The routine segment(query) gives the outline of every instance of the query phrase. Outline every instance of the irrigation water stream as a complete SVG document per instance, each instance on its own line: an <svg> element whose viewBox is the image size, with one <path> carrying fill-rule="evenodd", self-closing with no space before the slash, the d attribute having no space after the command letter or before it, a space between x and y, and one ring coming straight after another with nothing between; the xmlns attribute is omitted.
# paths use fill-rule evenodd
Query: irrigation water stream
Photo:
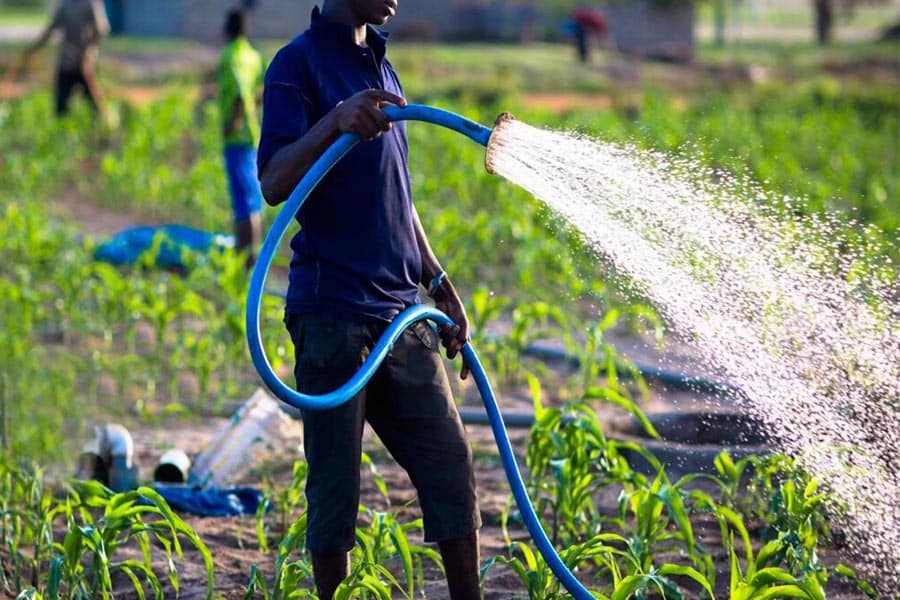
<svg viewBox="0 0 900 600"><path fill-rule="evenodd" d="M886 253L856 248L840 235L835 220L797 216L789 198L773 198L752 184L667 155L598 141L574 134L544 130L501 116L492 133L487 156L487 168L529 191L583 235L604 261L626 277L634 292L650 300L673 330L691 341L723 379L735 383L744 394L724 399L765 422L774 440L833 494L835 510L855 551L864 557L861 569L887 593L900 593L900 302L900 290L885 271L891 268Z"/></svg>
<svg viewBox="0 0 900 600"><path fill-rule="evenodd" d="M650 299L673 330L692 340L722 379L735 383L740 393L721 391L726 400L765 423L775 441L831 492L833 512L846 530L851 547L861 558L860 570L886 594L900 593L900 294L885 252L856 246L840 234L837 221L796 216L789 199L782 197L783 209L758 188L687 161L575 135L538 129L501 114L493 130L431 106L386 107L389 119L421 120L448 127L487 147L486 167L527 190L582 234L604 260L627 278L635 293ZM266 274L279 241L311 189L359 139L347 133L336 141L304 176L276 218L262 246L251 279L246 316L250 355L264 381L279 398L299 408L326 408L340 404L360 390L404 328L420 318L449 322L444 314L421 305L408 308L388 328L358 373L339 390L317 397L300 394L280 381L268 362L260 338L259 315ZM579 599L591 595L560 560L543 530L525 492L492 391L471 344L462 349L484 399L510 485L530 533L556 576Z"/></svg>

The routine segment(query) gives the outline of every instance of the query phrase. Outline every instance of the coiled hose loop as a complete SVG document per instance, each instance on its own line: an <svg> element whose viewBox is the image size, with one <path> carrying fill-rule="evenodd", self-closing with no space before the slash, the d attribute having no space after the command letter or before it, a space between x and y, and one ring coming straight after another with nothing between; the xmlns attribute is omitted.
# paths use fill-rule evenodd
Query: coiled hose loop
<svg viewBox="0 0 900 600"><path fill-rule="evenodd" d="M246 327L249 350L257 372L274 395L295 408L319 410L335 407L355 396L374 374L394 343L408 326L426 318L438 324L453 324L451 319L435 308L424 305L414 305L397 316L381 337L360 370L344 384L332 392L320 395L303 394L284 384L273 370L262 345L259 320L265 281L277 248L300 207L314 188L333 166L359 142L358 136L344 133L317 160L297 185L278 214L265 238L251 276L246 309ZM467 343L461 350L462 357L469 368L479 391L489 419L507 479L527 530L552 571L566 589L578 600L596 598L574 576L561 560L543 529L527 494L497 402L483 368L472 345ZM452 112L424 105L409 105L405 107L388 106L383 110L390 120L417 120L443 126L460 133L487 148L492 130Z"/></svg>

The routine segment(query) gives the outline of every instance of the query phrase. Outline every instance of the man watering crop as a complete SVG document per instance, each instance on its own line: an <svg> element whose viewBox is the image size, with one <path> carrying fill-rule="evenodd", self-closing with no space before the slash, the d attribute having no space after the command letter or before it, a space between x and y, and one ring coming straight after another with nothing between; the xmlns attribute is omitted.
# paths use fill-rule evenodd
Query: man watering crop
<svg viewBox="0 0 900 600"><path fill-rule="evenodd" d="M385 54L387 35L373 27L387 22L397 9L397 0L326 0L312 12L310 28L279 51L267 70L258 161L264 197L271 206L283 202L314 161L343 133L355 133L363 140L320 183L296 215L302 227L291 242L293 253L284 319L295 346L295 375L299 391L310 394L329 393L355 374L389 323L404 309L419 302L419 285L457 325L436 331L424 321L414 325L399 338L377 373L357 396L333 410L303 410L305 452L309 467L306 491L309 506L307 540L320 597L330 599L341 580L349 574L348 552L354 545L359 494L361 442L364 422L368 421L397 462L405 468L417 490L424 517L425 541L438 543L453 600L481 598L477 534L480 524L470 450L439 352L439 335L451 359L467 341L468 322L462 302L431 248L411 199L405 124L388 122L380 109L386 105L405 105L402 87Z"/></svg>

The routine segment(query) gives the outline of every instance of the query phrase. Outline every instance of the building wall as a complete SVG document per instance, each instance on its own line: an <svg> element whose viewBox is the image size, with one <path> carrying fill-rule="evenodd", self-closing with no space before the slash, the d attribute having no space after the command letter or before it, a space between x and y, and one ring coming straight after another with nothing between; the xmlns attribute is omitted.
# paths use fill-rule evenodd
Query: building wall
<svg viewBox="0 0 900 600"><path fill-rule="evenodd" d="M501 0L403 0L398 14L385 28L400 38L424 40L496 40L515 41L521 38L522 31L537 15L528 5L510 4ZM106 0L111 13L120 8L123 15L122 33L141 35L183 36L206 42L220 41L224 16L229 9L242 4L239 0ZM288 40L307 28L312 7L322 4L320 0L252 0L250 12L251 37Z"/></svg>
<svg viewBox="0 0 900 600"><path fill-rule="evenodd" d="M254 0L253 7L249 12L251 37L259 38L288 40L305 30L309 23L309 16L314 5L322 3L314 0ZM222 29L226 13L232 8L240 5L239 0L190 0L188 9L185 16L185 35L190 38L208 42L219 42L222 38Z"/></svg>
<svg viewBox="0 0 900 600"><path fill-rule="evenodd" d="M643 56L681 60L689 59L693 55L694 41L694 13L693 6L689 4L663 9L658 8L652 3L645 0L633 0L629 2L615 2L601 8L609 24L610 33L618 50Z"/></svg>
<svg viewBox="0 0 900 600"><path fill-rule="evenodd" d="M220 42L225 14L230 8L244 4L252 6L250 13L251 37L287 41L308 27L311 10L321 0L105 0L120 4L123 16L123 32L128 34L182 36L210 43ZM398 14L385 28L401 39L432 40L474 40L517 41L530 38L537 27L552 31L563 27L550 27L528 3L499 0L402 0ZM694 44L694 13L691 5L660 9L648 0L634 0L627 2L611 2L602 9L607 18L616 47L622 51L649 56L683 59L691 56Z"/></svg>
<svg viewBox="0 0 900 600"><path fill-rule="evenodd" d="M538 11L526 3L516 3L500 0L448 0L440 3L430 0L403 0L399 13L388 25L387 29L404 39L437 40L519 41L530 31L533 23L538 17Z"/></svg>
<svg viewBox="0 0 900 600"><path fill-rule="evenodd" d="M113 3L113 10L118 12L121 16L122 31L127 34L146 36L185 36L185 20L186 6L194 0L120 0Z"/></svg>

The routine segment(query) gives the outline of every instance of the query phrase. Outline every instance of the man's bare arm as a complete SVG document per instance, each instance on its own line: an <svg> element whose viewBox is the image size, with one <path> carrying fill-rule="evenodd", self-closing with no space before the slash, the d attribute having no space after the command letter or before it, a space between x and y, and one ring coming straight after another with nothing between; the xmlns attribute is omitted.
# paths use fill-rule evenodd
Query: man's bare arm
<svg viewBox="0 0 900 600"><path fill-rule="evenodd" d="M94 17L94 21L97 33L100 38L109 35L111 29L104 6L103 5L100 0L92 0L91 4Z"/></svg>
<svg viewBox="0 0 900 600"><path fill-rule="evenodd" d="M323 152L343 133L355 133L366 141L373 139L392 126L381 110L385 104L406 105L405 99L383 90L372 89L360 92L338 105L317 122L304 136L277 151L264 167L259 176L264 198L269 205L275 206L285 201L300 180Z"/></svg>
<svg viewBox="0 0 900 600"><path fill-rule="evenodd" d="M439 334L446 349L447 357L452 360L468 341L469 325L465 309L459 296L449 278L444 272L429 242L417 212L413 206L414 229L417 243L422 260L421 268L422 284L428 290L435 302L436 307L452 319L457 324L452 327L444 325L439 330ZM464 362L460 371L460 378L466 379L469 371L468 367ZM434 289L430 289L433 283L435 283Z"/></svg>

